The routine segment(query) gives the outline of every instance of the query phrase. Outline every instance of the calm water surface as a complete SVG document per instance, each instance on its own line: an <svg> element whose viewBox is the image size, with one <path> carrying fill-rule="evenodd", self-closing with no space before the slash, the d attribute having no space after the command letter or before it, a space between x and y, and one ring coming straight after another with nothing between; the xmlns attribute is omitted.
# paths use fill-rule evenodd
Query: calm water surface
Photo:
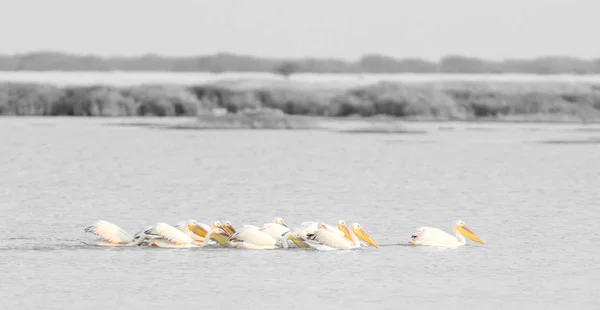
<svg viewBox="0 0 600 310"><path fill-rule="evenodd" d="M0 123L0 276L0 309L54 308L58 309L229 308L256 309L512 309L599 309L597 287L600 282L598 220L600 197L600 143L541 144L545 140L581 140L600 136L600 131L576 129L583 125L500 125L410 124L427 130L428 134L346 134L312 131L179 131L105 125L113 120L52 118L1 118ZM279 215L292 227L303 221L323 221L333 224L339 219L361 223L383 247L347 251L198 249L88 248L79 242L89 238L82 229L99 218L110 221L133 233L157 222L173 223L190 218L203 222L231 220L235 226L266 223ZM462 220L486 242L450 249L405 246L411 234L421 226L436 226L450 232L456 219Z"/></svg>

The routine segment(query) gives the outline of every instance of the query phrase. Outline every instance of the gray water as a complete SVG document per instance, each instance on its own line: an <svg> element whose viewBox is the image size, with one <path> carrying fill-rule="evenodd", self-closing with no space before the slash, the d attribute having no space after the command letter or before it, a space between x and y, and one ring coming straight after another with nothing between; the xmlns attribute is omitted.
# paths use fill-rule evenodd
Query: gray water
<svg viewBox="0 0 600 310"><path fill-rule="evenodd" d="M424 134L357 134L311 131L214 131L168 130L105 125L115 121L104 119L32 118L1 118L0 123L0 309L153 309L166 308L309 309L599 309L600 301L596 292L600 278L597 225L600 196L600 143L542 143L548 140L576 141L600 136L600 131L581 125L408 124L428 132ZM263 225L279 215L292 227L303 221L324 221L332 225L339 219L360 223L383 247L344 251L207 249L93 248L79 243L90 238L82 230L99 218L110 221L133 233L157 222L175 223L190 218L206 223L229 220L236 226L246 224ZM462 220L486 242L451 249L405 246L411 234L424 225L450 230L457 219Z"/></svg>

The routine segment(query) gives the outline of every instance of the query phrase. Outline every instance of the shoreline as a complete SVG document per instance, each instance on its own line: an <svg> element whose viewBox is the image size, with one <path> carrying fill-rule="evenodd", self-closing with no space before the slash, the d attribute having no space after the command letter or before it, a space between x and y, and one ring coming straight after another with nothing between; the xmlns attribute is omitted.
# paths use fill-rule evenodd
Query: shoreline
<svg viewBox="0 0 600 310"><path fill-rule="evenodd" d="M513 82L425 82L415 83L381 82L363 86L345 87L329 84L316 85L293 81L270 82L262 80L231 80L195 84L191 86L156 84L137 86L58 86L42 83L0 83L0 116L142 117L152 116L165 117L198 117L210 126L227 128L236 127L250 128L259 127L289 128L310 126L298 123L308 120L346 119L351 120L361 119L370 123L379 123L397 120L404 122L431 122L548 123L600 123L600 84L573 83L563 82L541 83Z"/></svg>

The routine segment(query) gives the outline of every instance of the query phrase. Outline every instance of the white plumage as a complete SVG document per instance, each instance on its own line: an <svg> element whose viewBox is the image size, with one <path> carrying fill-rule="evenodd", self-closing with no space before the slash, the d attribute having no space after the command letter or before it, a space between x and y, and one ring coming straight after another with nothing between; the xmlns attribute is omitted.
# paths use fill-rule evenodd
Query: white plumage
<svg viewBox="0 0 600 310"><path fill-rule="evenodd" d="M290 230L289 228L280 224L272 223L267 223L263 225L262 231L270 236L274 238L278 238L282 236L282 235Z"/></svg>
<svg viewBox="0 0 600 310"><path fill-rule="evenodd" d="M273 246L276 244L277 240L273 237L266 233L267 232L262 231L255 226L246 225L230 237L231 241L245 242L257 246Z"/></svg>
<svg viewBox="0 0 600 310"><path fill-rule="evenodd" d="M341 235L333 230L328 229L323 223L322 225L317 231L311 239L315 240L321 244L332 248L343 249L349 249L355 247L353 243L341 233Z"/></svg>
<svg viewBox="0 0 600 310"><path fill-rule="evenodd" d="M429 244L433 243L440 244L447 244L452 245L457 243L457 237L451 235L444 231L438 228L432 227L420 227L417 231L413 236L414 242L411 244Z"/></svg>
<svg viewBox="0 0 600 310"><path fill-rule="evenodd" d="M154 235L161 237L161 239L155 239L155 244L150 244L161 247L165 247L169 246L172 247L191 246L194 244L194 240L190 236L178 229L168 224L164 223L157 223L157 224L149 228L144 231L145 234Z"/></svg>
<svg viewBox="0 0 600 310"><path fill-rule="evenodd" d="M140 243L134 242L134 238L128 233L115 224L102 220L98 220L93 224L85 228L84 231L92 234L99 237L99 240L91 242L85 242L89 245L108 246L123 246L136 245ZM139 241L143 241L143 236L140 236Z"/></svg>
<svg viewBox="0 0 600 310"><path fill-rule="evenodd" d="M337 228L333 228L333 227L324 223L319 223L319 228L316 233L310 236L308 238L316 241L321 244L331 248L344 249L349 249L361 247L360 239L376 248L380 247L363 228L357 223L353 223L350 230L343 220L339 220Z"/></svg>
<svg viewBox="0 0 600 310"><path fill-rule="evenodd" d="M204 240L204 236L201 236L195 233L191 230L189 230L193 228L197 230L206 231L210 230L210 226L203 224L199 223L192 219L188 219L190 220L180 222L173 226L183 232L187 235L191 237L194 241L195 244L202 244Z"/></svg>
<svg viewBox="0 0 600 310"><path fill-rule="evenodd" d="M411 235L411 239L409 244L416 245L441 246L461 246L466 244L465 236L474 242L483 243L483 241L473 232L467 227L463 221L459 220L454 224L453 230L455 234L454 236L440 229L432 227L420 227L417 232Z"/></svg>

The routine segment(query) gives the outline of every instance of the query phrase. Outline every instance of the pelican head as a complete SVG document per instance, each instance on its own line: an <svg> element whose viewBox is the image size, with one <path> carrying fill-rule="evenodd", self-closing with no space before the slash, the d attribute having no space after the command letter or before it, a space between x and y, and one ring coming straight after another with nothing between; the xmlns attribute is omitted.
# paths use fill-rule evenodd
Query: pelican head
<svg viewBox="0 0 600 310"><path fill-rule="evenodd" d="M364 229L363 229L361 225L357 223L353 223L351 226L354 233L360 239L374 247L379 248L379 246Z"/></svg>
<svg viewBox="0 0 600 310"><path fill-rule="evenodd" d="M206 224L202 224L195 222L197 221L189 222L188 220L188 229L194 234L199 236L203 238L205 238L210 228Z"/></svg>
<svg viewBox="0 0 600 310"><path fill-rule="evenodd" d="M187 222L187 226L188 230L192 231L194 227L198 225L198 224L195 220L191 219L188 219Z"/></svg>
<svg viewBox="0 0 600 310"><path fill-rule="evenodd" d="M346 221L340 220L337 223L337 229L344 233L344 235L348 240L353 241L353 239L347 226L345 222Z"/></svg>
<svg viewBox="0 0 600 310"><path fill-rule="evenodd" d="M216 222L215 220L211 226L213 229L214 230L222 232L228 235L228 236L230 235L223 225L222 225L220 221L217 220Z"/></svg>
<svg viewBox="0 0 600 310"><path fill-rule="evenodd" d="M287 227L287 226L284 222L284 220L280 217L276 217L278 218L273 219L273 223L275 223L281 225L285 227Z"/></svg>
<svg viewBox="0 0 600 310"><path fill-rule="evenodd" d="M459 220L455 223L454 227L455 231L475 242L481 243L485 243L472 231L468 228L466 226L464 222L460 220Z"/></svg>
<svg viewBox="0 0 600 310"><path fill-rule="evenodd" d="M225 225L224 223L223 228L227 234L228 233L229 235L233 235L236 231L231 222L229 221L225 221Z"/></svg>

